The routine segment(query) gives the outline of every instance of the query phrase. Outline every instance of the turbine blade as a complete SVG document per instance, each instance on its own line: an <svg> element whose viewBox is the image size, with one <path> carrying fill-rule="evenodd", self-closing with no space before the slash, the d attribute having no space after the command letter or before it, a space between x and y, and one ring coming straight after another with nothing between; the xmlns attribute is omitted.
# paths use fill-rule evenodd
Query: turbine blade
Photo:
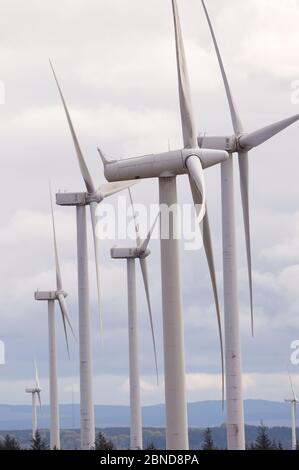
<svg viewBox="0 0 299 470"><path fill-rule="evenodd" d="M68 355L70 358L68 337L66 323L67 323L76 341L76 337L69 318L67 311L67 309L64 297L61 293L59 296L58 294L58 300L60 307L63 325L66 343L66 344Z"/></svg>
<svg viewBox="0 0 299 470"><path fill-rule="evenodd" d="M91 204L90 202L90 208L92 227L94 247L95 260L96 274L97 294L98 302L98 308L100 327L100 335L102 342L103 340L103 326L101 308L100 282L99 263L100 263L99 256L99 239L97 238L96 229L96 212L98 204L96 202L92 202Z"/></svg>
<svg viewBox="0 0 299 470"><path fill-rule="evenodd" d="M36 360L34 360L35 372L35 380L36 388L40 388L39 379L37 365Z"/></svg>
<svg viewBox="0 0 299 470"><path fill-rule="evenodd" d="M196 156L191 156L186 160L186 165L188 169L190 177L195 185L197 194L197 201L200 202L200 211L198 206L196 212L197 213L198 223L200 224L203 219L205 215L206 207L206 198L204 178L202 165L200 159Z"/></svg>
<svg viewBox="0 0 299 470"><path fill-rule="evenodd" d="M100 186L99 190L102 196L105 198L116 194L137 184L139 182L135 180L128 180L130 181L125 181L108 183L104 183L104 184Z"/></svg>
<svg viewBox="0 0 299 470"><path fill-rule="evenodd" d="M229 84L224 66L216 38L214 31L204 0L202 0L202 3L209 27L214 45L223 80L228 101L229 105L232 122L235 134L238 135L243 132L243 128L241 120L239 114L235 105L231 90Z"/></svg>
<svg viewBox="0 0 299 470"><path fill-rule="evenodd" d="M135 227L136 236L137 248L139 248L141 244L141 241L139 229L139 225L137 221L137 217L134 209L134 205L131 191L129 186L128 190L131 206L132 206L134 223Z"/></svg>
<svg viewBox="0 0 299 470"><path fill-rule="evenodd" d="M251 258L250 235L249 210L249 197L248 193L249 189L248 176L248 154L243 153L239 155L240 179L242 199L244 224L245 228L248 270L250 294L251 312L251 321L252 335L253 333L253 303L252 280ZM243 128L240 117L236 108L230 88L225 70L216 38L213 28L204 0L202 0L203 7L206 15L212 37L223 79L227 97L229 104L233 126L235 134L238 135L243 132Z"/></svg>
<svg viewBox="0 0 299 470"><path fill-rule="evenodd" d="M147 235L146 239L142 242L140 246L140 250L141 252L145 252L148 246L152 236L152 234L155 228L157 222L160 217L160 211L159 211L151 228Z"/></svg>
<svg viewBox="0 0 299 470"><path fill-rule="evenodd" d="M250 303L251 313L251 324L252 336L254 336L254 322L253 299L252 267L251 252L250 222L249 205L249 174L248 153L239 153L239 162L240 182L242 203L243 215L243 219L244 225L246 246L247 258L248 275L249 283Z"/></svg>
<svg viewBox="0 0 299 470"><path fill-rule="evenodd" d="M35 392L37 393L39 404L40 408L42 406L41 399L40 391Z"/></svg>
<svg viewBox="0 0 299 470"><path fill-rule="evenodd" d="M68 338L66 323L66 321L62 305L61 300L58 298L59 303L61 312L61 315L63 326L65 338L67 351L69 359L70 359L69 343Z"/></svg>
<svg viewBox="0 0 299 470"><path fill-rule="evenodd" d="M299 116L298 114L283 120L270 125L251 133L240 136L239 141L240 146L246 149L251 149L258 146L262 144L291 125L299 120Z"/></svg>
<svg viewBox="0 0 299 470"><path fill-rule="evenodd" d="M298 401L296 395L294 386L292 378L290 372L288 372L290 384L291 386L293 396L293 400L296 402Z"/></svg>
<svg viewBox="0 0 299 470"><path fill-rule="evenodd" d="M67 311L66 303L63 295L61 294L59 295L58 296L59 304L62 312L68 324L72 334L75 340L77 341L76 335L75 334L68 314Z"/></svg>
<svg viewBox="0 0 299 470"><path fill-rule="evenodd" d="M53 66L50 60L50 64L54 77L62 102L67 119L70 130L72 137L80 168L81 173L85 183L88 193L95 193L95 187L92 180L91 176L85 161L79 144L69 112L60 86Z"/></svg>
<svg viewBox="0 0 299 470"><path fill-rule="evenodd" d="M146 258L139 258L145 290L148 308L150 324L152 337L153 347L154 353L155 365L157 380L157 385L159 382L158 368L157 359L156 344L154 330L151 305L150 299L149 288L148 276L147 267L147 263Z"/></svg>
<svg viewBox="0 0 299 470"><path fill-rule="evenodd" d="M218 328L220 345L221 361L222 385L222 406L224 410L224 355L223 340L220 308L218 294L216 275L215 269L211 235L210 230L207 208L203 219L200 223L200 228L202 235L204 248L208 264L212 286L217 317ZM199 206L202 205L202 194L198 190L196 185L193 180L189 175L190 184L195 207L197 214L199 220Z"/></svg>
<svg viewBox="0 0 299 470"><path fill-rule="evenodd" d="M55 261L56 275L56 283L57 289L58 291L62 290L62 280L60 267L58 253L57 242L55 224L54 214L52 196L51 185L49 184L50 201L51 205L52 225L53 230L54 246Z"/></svg>
<svg viewBox="0 0 299 470"><path fill-rule="evenodd" d="M185 148L197 148L197 138L192 106L190 87L187 65L181 28L179 15L176 0L172 0L175 34L177 67L179 91L180 104L181 120L184 144Z"/></svg>

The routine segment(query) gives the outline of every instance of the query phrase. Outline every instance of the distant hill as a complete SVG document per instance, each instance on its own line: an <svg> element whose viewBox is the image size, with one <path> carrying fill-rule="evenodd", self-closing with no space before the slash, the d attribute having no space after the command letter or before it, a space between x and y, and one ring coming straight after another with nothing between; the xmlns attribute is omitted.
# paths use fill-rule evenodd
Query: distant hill
<svg viewBox="0 0 299 470"><path fill-rule="evenodd" d="M290 426L290 409L288 404L261 400L245 400L245 420L247 425L259 425L262 420L268 427L279 426ZM225 414L222 413L222 406L220 401L203 401L188 404L189 426L194 428L199 427L203 428L221 426L225 421ZM0 405L0 431L31 429L31 405ZM130 414L128 406L112 406L96 405L95 410L96 426L107 428L128 427L130 422ZM165 425L165 414L164 405L156 405L152 406L146 406L142 408L143 424L146 427L158 427L163 428ZM79 405L60 405L61 428L80 428L80 410ZM40 429L47 429L49 426L49 406L43 405L38 411L38 422Z"/></svg>
<svg viewBox="0 0 299 470"><path fill-rule="evenodd" d="M262 420L268 427L281 426L290 426L290 409L288 405L284 403L259 400L245 400L245 420L248 425L259 425ZM194 428L199 427L205 428L208 426L212 427L221 426L225 421L225 414L222 413L221 401L203 401L188 404L189 426ZM0 430L22 430L31 428L31 406L27 405L0 405ZM96 405L95 410L96 426L105 428L128 427L130 415L128 406L112 406ZM156 405L143 407L143 425L146 427L158 427L163 428L165 425L165 414L164 405ZM80 422L80 416L79 405L60 405L61 428L79 428ZM38 411L38 421L40 429L45 429L49 427L49 406L44 405Z"/></svg>

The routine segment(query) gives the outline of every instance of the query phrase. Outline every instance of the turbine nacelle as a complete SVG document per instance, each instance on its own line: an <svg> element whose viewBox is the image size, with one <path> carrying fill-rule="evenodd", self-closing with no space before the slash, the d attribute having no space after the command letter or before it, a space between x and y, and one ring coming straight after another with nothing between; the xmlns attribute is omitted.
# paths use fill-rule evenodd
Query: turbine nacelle
<svg viewBox="0 0 299 470"><path fill-rule="evenodd" d="M248 140L249 134L244 134L242 133L237 136L233 135L229 136L199 136L197 140L198 144L201 149L207 149L224 150L230 153L235 153L239 152L240 153L249 151L254 147L253 142L249 145L250 139Z"/></svg>
<svg viewBox="0 0 299 470"><path fill-rule="evenodd" d="M203 168L207 168L223 162L229 158L227 151L220 150L200 149L191 149L185 149L166 152L164 153L154 154L119 160L109 161L100 153L104 166L104 173L107 180L111 182L128 180L141 179L160 177L170 177L188 173L187 164L188 157L194 156L198 157L201 162Z"/></svg>
<svg viewBox="0 0 299 470"><path fill-rule="evenodd" d="M104 197L99 190L93 193L84 192L68 193L60 193L56 194L56 204L63 206L84 206L89 205L93 203L100 203L104 198Z"/></svg>
<svg viewBox="0 0 299 470"><path fill-rule="evenodd" d="M197 140L200 148L205 149L209 149L224 150L230 153L239 152L239 153L248 152L254 148L264 143L294 123L299 120L299 115L297 114L286 119L279 121L255 131L250 133L238 132L232 136L199 136Z"/></svg>
<svg viewBox="0 0 299 470"><path fill-rule="evenodd" d="M66 298L68 294L64 291L62 290L58 290L56 291L38 291L34 293L34 296L35 300L39 301L56 300L58 299L60 295L63 295L64 298Z"/></svg>
<svg viewBox="0 0 299 470"><path fill-rule="evenodd" d="M144 258L148 257L151 253L149 249L143 250L135 247L131 248L112 247L111 252L111 258L116 259L131 259Z"/></svg>
<svg viewBox="0 0 299 470"><path fill-rule="evenodd" d="M34 293L34 299L38 301L47 301L56 300L57 297L56 292L57 291L38 291Z"/></svg>
<svg viewBox="0 0 299 470"><path fill-rule="evenodd" d="M91 193L87 192L70 192L60 193L56 194L56 204L63 206L82 206L98 204L102 202L106 198L113 195L118 193L136 184L136 181L123 181L121 185L118 181L118 183L105 183L101 185L99 189Z"/></svg>
<svg viewBox="0 0 299 470"><path fill-rule="evenodd" d="M203 149L207 148L211 149L220 150L224 150L228 152L228 153L232 153L237 151L237 140L235 136L199 136L197 140L200 148Z"/></svg>

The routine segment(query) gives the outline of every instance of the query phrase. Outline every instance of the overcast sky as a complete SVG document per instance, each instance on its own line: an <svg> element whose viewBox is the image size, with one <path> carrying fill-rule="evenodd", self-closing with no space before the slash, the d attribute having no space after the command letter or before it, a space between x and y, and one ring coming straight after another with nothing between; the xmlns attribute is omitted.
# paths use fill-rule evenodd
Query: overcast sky
<svg viewBox="0 0 299 470"><path fill-rule="evenodd" d="M84 189L66 121L48 63L48 57L52 59L69 105L86 160L97 183L104 182L102 167L96 151L97 144L109 155L116 157L164 151L182 146L177 85L173 23L170 0L67 0L41 1L0 0L0 79L5 83L6 103L0 106L0 148L1 158L0 287L0 338L6 344L6 365L0 367L0 403L30 403L30 397L24 393L25 386L31 386L34 374L33 361L36 356L44 392L44 402L48 402L47 304L34 302L33 295L36 289L52 289L55 285L48 191L48 179L55 190L80 191ZM286 370L289 365L299 390L299 368L290 365L290 343L299 338L299 246L298 123L250 154L252 241L256 336L251 339L248 287L238 176L236 170L236 206L237 210L241 320L245 397L282 400L290 394ZM299 104L291 103L292 83L299 79L299 3L294 0L207 0L209 8L231 84L246 130L250 131L299 112ZM125 262L109 260L109 250L117 241L103 242L101 252L102 302L105 341L102 349L99 340L92 244L90 237L90 273L92 304L95 403L128 404L128 354ZM186 252L182 249L182 259L188 400L221 399L219 350L215 315L206 262L202 251ZM230 135L232 128L224 90L200 0L178 0L181 17L198 131L213 135ZM55 208L58 241L65 289L69 293L68 304L75 330L78 326L75 227L75 208ZM140 343L143 404L164 402L163 383L157 388L155 384L153 356L144 294L139 283ZM220 170L213 168L205 172L219 284L222 293ZM70 362L66 354L60 319L57 314L58 348L61 402L70 402L72 384L78 390L78 346L72 341ZM163 372L162 326L159 244L153 240L149 271L161 377ZM142 203L158 202L157 181L145 181L133 189L135 201ZM181 203L191 201L186 177L179 178L179 194Z"/></svg>

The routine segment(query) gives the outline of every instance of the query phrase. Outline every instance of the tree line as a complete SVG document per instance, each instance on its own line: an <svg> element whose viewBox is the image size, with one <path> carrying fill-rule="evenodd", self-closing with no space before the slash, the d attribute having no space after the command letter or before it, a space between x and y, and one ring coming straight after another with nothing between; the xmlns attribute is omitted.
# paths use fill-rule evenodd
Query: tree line
<svg viewBox="0 0 299 470"><path fill-rule="evenodd" d="M259 428L257 436L254 442L246 445L246 450L280 450L280 451L284 450L281 442L273 440L269 437L269 431L267 427L262 424ZM219 450L214 444L212 433L212 430L209 428L207 428L204 434L204 439L200 450ZM297 450L299 450L299 445L297 442Z"/></svg>
<svg viewBox="0 0 299 470"><path fill-rule="evenodd" d="M247 445L246 450L284 450L280 441L277 442L269 438L269 431L267 427L262 424L258 430L258 434L254 442ZM113 440L108 439L103 432L99 432L96 437L95 445L93 450L118 450L112 441ZM203 440L199 450L208 451L220 450L214 443L213 436L211 428L207 428L204 433ZM0 450L23 450L20 443L14 436L6 435L4 439L0 440ZM49 446L46 440L42 438L41 434L37 431L34 438L31 440L31 444L28 450L50 450ZM153 451L157 449L153 444L149 444L144 450ZM299 443L297 446L297 450L299 450Z"/></svg>

